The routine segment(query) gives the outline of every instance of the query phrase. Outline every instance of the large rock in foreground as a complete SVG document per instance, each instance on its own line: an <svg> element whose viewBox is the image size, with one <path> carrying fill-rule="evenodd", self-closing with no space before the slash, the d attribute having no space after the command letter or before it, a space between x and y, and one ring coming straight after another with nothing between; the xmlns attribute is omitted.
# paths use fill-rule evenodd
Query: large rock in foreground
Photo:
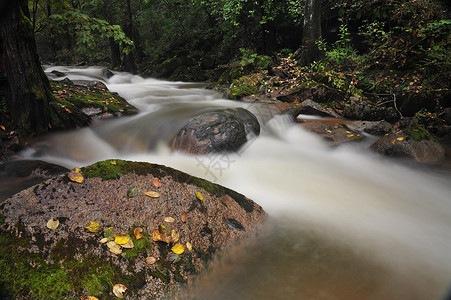
<svg viewBox="0 0 451 300"><path fill-rule="evenodd" d="M14 298L29 299L58 299L94 296L100 299L111 299L118 295L128 299L153 299L170 298L170 293L182 286L202 270L213 255L245 237L254 233L258 225L263 223L267 217L262 208L246 197L233 191L207 181L167 167L146 163L115 160L109 160L69 173L48 179L43 183L27 189L6 200L0 207L0 265L2 273L0 280L0 295ZM80 184L72 180L81 180L80 173L84 178ZM128 288L124 293L122 285Z"/></svg>
<svg viewBox="0 0 451 300"><path fill-rule="evenodd" d="M223 152L231 152L238 151L241 146L247 141L247 135L251 133L257 135L260 133L260 126L256 117L248 111L242 108L228 109L222 111L206 113L193 118L180 130L175 139L173 145L175 150L186 152L192 154L203 154Z"/></svg>

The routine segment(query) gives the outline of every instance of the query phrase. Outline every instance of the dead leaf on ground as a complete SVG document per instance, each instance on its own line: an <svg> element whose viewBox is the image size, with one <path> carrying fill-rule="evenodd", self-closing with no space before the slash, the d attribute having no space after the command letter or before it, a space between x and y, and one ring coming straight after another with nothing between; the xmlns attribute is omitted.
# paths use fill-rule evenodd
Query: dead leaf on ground
<svg viewBox="0 0 451 300"><path fill-rule="evenodd" d="M184 247L183 245L178 243L179 244L175 244L171 249L173 253L174 252L176 254L182 254L184 251Z"/></svg>
<svg viewBox="0 0 451 300"><path fill-rule="evenodd" d="M188 219L188 215L187 212L183 212L181 215L181 221L185 223L186 223Z"/></svg>
<svg viewBox="0 0 451 300"><path fill-rule="evenodd" d="M109 240L108 238L102 238L100 241L101 244L107 243Z"/></svg>
<svg viewBox="0 0 451 300"><path fill-rule="evenodd" d="M123 298L124 296L125 291L126 293L127 287L125 285L121 284L115 284L113 287L113 292L115 296L119 298Z"/></svg>
<svg viewBox="0 0 451 300"><path fill-rule="evenodd" d="M126 233L122 233L122 234L116 236L114 240L116 244L121 245L127 244L130 240L130 236Z"/></svg>
<svg viewBox="0 0 451 300"><path fill-rule="evenodd" d="M161 183L160 179L155 177L155 178L152 179L152 183L155 187L160 188L162 185L162 181Z"/></svg>
<svg viewBox="0 0 451 300"><path fill-rule="evenodd" d="M147 191L149 192L144 192L145 195L149 197L156 198L160 197L160 194L156 192L152 191Z"/></svg>
<svg viewBox="0 0 451 300"><path fill-rule="evenodd" d="M165 216L164 221L168 223L172 223L176 220L174 218L170 217L166 217Z"/></svg>
<svg viewBox="0 0 451 300"><path fill-rule="evenodd" d="M204 199L202 194L198 191L196 191L196 197L200 200L202 201Z"/></svg>
<svg viewBox="0 0 451 300"><path fill-rule="evenodd" d="M130 249L134 247L134 244L132 240L130 239L127 243L120 245L122 248Z"/></svg>
<svg viewBox="0 0 451 300"><path fill-rule="evenodd" d="M83 175L78 171L76 170L72 170L74 171L69 172L68 177L71 181L79 183L83 183L84 179Z"/></svg>
<svg viewBox="0 0 451 300"><path fill-rule="evenodd" d="M85 224L84 228L88 230L89 232L96 233L100 231L101 229L100 224L96 222L90 222L86 224Z"/></svg>
<svg viewBox="0 0 451 300"><path fill-rule="evenodd" d="M59 225L59 220L52 218L50 219L49 219L46 226L48 226L46 227L52 230L55 230Z"/></svg>
<svg viewBox="0 0 451 300"><path fill-rule="evenodd" d="M156 262L156 258L152 256L151 257L147 257L146 259L146 263L150 265L155 263Z"/></svg>
<svg viewBox="0 0 451 300"><path fill-rule="evenodd" d="M138 240L144 238L144 235L142 235L143 229L139 227L138 227L134 229L134 234L136 239Z"/></svg>
<svg viewBox="0 0 451 300"><path fill-rule="evenodd" d="M190 242L186 242L186 248L190 251L192 251L192 244Z"/></svg>
<svg viewBox="0 0 451 300"><path fill-rule="evenodd" d="M109 239L110 240L114 239L117 235L117 232L115 228L114 227L111 227L107 228L104 232L104 237Z"/></svg>

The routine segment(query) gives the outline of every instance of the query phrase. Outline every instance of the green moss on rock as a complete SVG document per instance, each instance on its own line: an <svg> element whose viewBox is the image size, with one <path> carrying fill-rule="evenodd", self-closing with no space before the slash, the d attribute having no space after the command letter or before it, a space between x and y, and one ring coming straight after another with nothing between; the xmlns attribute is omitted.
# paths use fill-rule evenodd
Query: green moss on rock
<svg viewBox="0 0 451 300"><path fill-rule="evenodd" d="M414 128L410 128L409 130L405 131L405 134L410 138L416 141L431 139L432 137L428 130L421 126L418 126Z"/></svg>

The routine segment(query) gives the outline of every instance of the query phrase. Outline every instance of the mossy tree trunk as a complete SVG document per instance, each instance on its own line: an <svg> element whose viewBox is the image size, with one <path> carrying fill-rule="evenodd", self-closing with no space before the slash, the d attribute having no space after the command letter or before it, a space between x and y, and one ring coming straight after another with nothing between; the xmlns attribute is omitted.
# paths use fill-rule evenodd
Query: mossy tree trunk
<svg viewBox="0 0 451 300"><path fill-rule="evenodd" d="M296 52L293 56L298 60L304 65L308 65L317 60L321 58L321 51L317 48L316 42L322 38L321 25L321 0L305 0L305 8L303 30L303 34L302 45Z"/></svg>
<svg viewBox="0 0 451 300"><path fill-rule="evenodd" d="M58 106L52 93L49 81L42 69L37 52L27 0L18 0L12 1L0 0L1 9L0 14L0 53L2 65L0 68L6 73L7 87L6 105L12 127L16 129L21 136L27 136L44 133L51 128L57 128L73 127L87 124L89 120L77 111L69 116L64 115L63 107Z"/></svg>

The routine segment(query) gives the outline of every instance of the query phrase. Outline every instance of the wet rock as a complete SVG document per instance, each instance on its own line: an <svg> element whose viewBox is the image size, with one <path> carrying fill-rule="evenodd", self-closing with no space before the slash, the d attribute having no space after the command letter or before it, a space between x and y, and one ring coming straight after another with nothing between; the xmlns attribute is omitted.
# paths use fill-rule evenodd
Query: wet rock
<svg viewBox="0 0 451 300"><path fill-rule="evenodd" d="M93 295L101 299L111 298L113 285L120 284L126 286L125 299L169 299L172 292L182 287L205 269L214 256L243 240L256 234L257 230L266 220L267 216L260 206L244 196L231 190L204 180L164 166L140 162L108 160L80 169L85 179L82 183L71 182L66 174L50 178L43 183L27 189L6 200L0 208L0 263L7 272L1 285L11 299L32 299L37 298L58 299L71 298L78 299ZM117 234L128 235L133 242L126 247L99 241L106 236L114 242ZM136 196L129 198L126 193L133 185L138 191ZM159 198L151 198L143 193L158 189ZM59 225L50 229L46 225L49 220L58 221ZM90 231L85 224L96 224L100 230ZM163 184L157 188L152 183L156 177ZM30 275L39 273L40 284L34 284L36 278ZM114 254L109 249L114 247L119 249L122 254ZM137 240L134 233L139 226L141 238ZM185 251L175 253L174 246ZM202 194L202 201L196 194ZM164 221L170 218L171 222Z"/></svg>
<svg viewBox="0 0 451 300"><path fill-rule="evenodd" d="M375 106L364 104L356 104L350 105L345 107L343 113L346 118L357 120L374 121L384 120L391 123L398 121L400 117L399 113L395 109Z"/></svg>
<svg viewBox="0 0 451 300"><path fill-rule="evenodd" d="M102 77L108 79L112 77L113 75L114 77L114 73L110 70L106 68L105 68L101 70L101 73Z"/></svg>
<svg viewBox="0 0 451 300"><path fill-rule="evenodd" d="M301 104L301 108L300 113L303 114L318 116L327 117L336 117L336 118L340 117L336 112L331 109L326 108L324 107L320 104L312 100L309 99L304 101Z"/></svg>
<svg viewBox="0 0 451 300"><path fill-rule="evenodd" d="M251 133L257 135L260 133L260 126L255 116L247 110L240 108L235 109L229 109L217 112L209 112L193 118L181 129L175 138L173 145L175 150L181 151L193 154L204 154L216 152L233 152L238 150L247 140L247 135Z"/></svg>
<svg viewBox="0 0 451 300"><path fill-rule="evenodd" d="M405 132L395 133L384 136L369 147L376 152L390 157L410 160L414 160L421 163L429 163L431 164L439 162L443 160L445 156L445 151L442 145L433 139L428 139L416 140L410 137Z"/></svg>
<svg viewBox="0 0 451 300"><path fill-rule="evenodd" d="M318 85L311 87L305 87L297 89L285 95L277 95L276 99L283 102L296 103L300 103L306 100L310 99L316 102L325 103L335 101L340 101L344 100L345 96L341 91L335 90L328 87L324 85Z"/></svg>
<svg viewBox="0 0 451 300"><path fill-rule="evenodd" d="M418 112L425 109L431 112L439 111L443 108L450 107L451 105L451 92L445 91L439 91L441 92L417 93L413 92L397 95L397 101L399 109L404 116L414 116Z"/></svg>
<svg viewBox="0 0 451 300"><path fill-rule="evenodd" d="M346 124L347 122L346 120L333 118L323 118L325 119L309 120L305 120L301 122L301 126L305 129L318 135L324 139L330 146L337 146L346 143L353 142L357 142L361 141L364 137L359 133L348 128Z"/></svg>
<svg viewBox="0 0 451 300"><path fill-rule="evenodd" d="M362 132L362 131L373 135L383 135L392 132L393 128L393 126L389 123L385 121L353 121L355 122L350 122L347 126L351 129L355 131Z"/></svg>

